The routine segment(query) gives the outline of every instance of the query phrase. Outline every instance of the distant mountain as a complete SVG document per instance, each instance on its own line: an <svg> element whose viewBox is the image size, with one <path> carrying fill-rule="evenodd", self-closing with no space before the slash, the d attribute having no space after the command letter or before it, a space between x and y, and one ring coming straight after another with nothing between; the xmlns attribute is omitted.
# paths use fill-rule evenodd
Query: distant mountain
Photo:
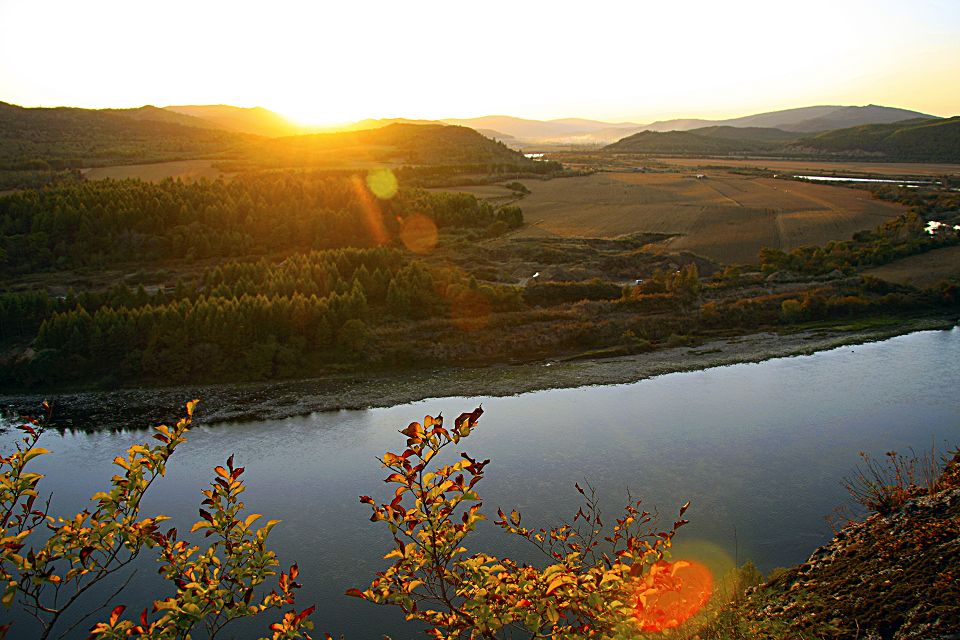
<svg viewBox="0 0 960 640"><path fill-rule="evenodd" d="M193 125L192 119L148 106L137 109L101 110L62 107L54 108L27 108L0 102L0 170L60 169L137 163L201 157L219 154L251 138L237 133Z"/></svg>
<svg viewBox="0 0 960 640"><path fill-rule="evenodd" d="M444 119L443 122L478 129L496 130L524 142L540 141L557 139L562 141L572 137L579 136L603 129L618 128L621 126L599 121L580 119L566 119L546 121L525 119L508 116L497 115L466 119ZM623 125L623 130L633 131L638 125L627 123Z"/></svg>
<svg viewBox="0 0 960 640"><path fill-rule="evenodd" d="M365 119L344 126L336 127L332 127L326 130L320 130L312 132L314 133L331 133L339 131L352 131L381 128L394 124L408 124L423 125L430 124L434 125L444 123L434 120L422 120L402 118L385 118L381 119Z"/></svg>
<svg viewBox="0 0 960 640"><path fill-rule="evenodd" d="M802 132L819 132L870 124L886 124L919 118L931 119L936 117L914 111L874 105L860 106L840 107L828 113L795 123L791 124L772 125L789 131Z"/></svg>
<svg viewBox="0 0 960 640"><path fill-rule="evenodd" d="M218 128L230 131L273 137L295 135L304 132L304 129L278 114L262 107L245 108L226 105L185 105L181 106L170 106L163 108L168 111L193 117L210 123Z"/></svg>
<svg viewBox="0 0 960 640"><path fill-rule="evenodd" d="M102 113L113 114L135 120L146 120L170 123L185 126L209 129L217 129L222 128L214 123L203 119L175 112L149 105L137 108L121 109L104 109L96 110Z"/></svg>
<svg viewBox="0 0 960 640"><path fill-rule="evenodd" d="M574 118L545 121L515 118L508 116L490 116L461 120L449 119L444 122L479 128L497 130L514 137L519 145L605 145L643 131L665 132L670 131L689 131L715 126L775 129L800 133L817 132L866 124L888 123L921 117L935 117L913 111L873 105L861 107L833 105L822 105L782 110L722 120L696 119L676 119L657 121L649 124L623 123L610 123Z"/></svg>
<svg viewBox="0 0 960 640"><path fill-rule="evenodd" d="M960 162L960 115L946 119L935 119L923 118L888 124L866 125L831 131L799 140L789 148L801 151L844 156L872 156L878 159L916 161Z"/></svg>

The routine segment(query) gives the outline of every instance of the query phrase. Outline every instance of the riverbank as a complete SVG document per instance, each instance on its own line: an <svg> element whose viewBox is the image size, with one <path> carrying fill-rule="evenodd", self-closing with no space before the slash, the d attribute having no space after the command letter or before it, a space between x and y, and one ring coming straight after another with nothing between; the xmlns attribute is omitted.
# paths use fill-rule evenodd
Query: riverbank
<svg viewBox="0 0 960 640"><path fill-rule="evenodd" d="M917 331L951 329L956 322L945 318L912 319L894 326L869 327L847 331L812 329L790 333L764 332L711 341L692 347L667 348L629 356L561 361L550 360L516 365L494 365L472 368L443 368L386 375L346 375L285 382L147 388L48 395L36 394L0 395L0 405L13 414L37 411L43 399L51 400L59 427L88 430L139 428L176 419L185 400L201 398L196 421L204 424L254 420L275 420L314 412L392 406L434 397L468 396L506 396L539 390L629 383L664 374L799 355L880 340Z"/></svg>

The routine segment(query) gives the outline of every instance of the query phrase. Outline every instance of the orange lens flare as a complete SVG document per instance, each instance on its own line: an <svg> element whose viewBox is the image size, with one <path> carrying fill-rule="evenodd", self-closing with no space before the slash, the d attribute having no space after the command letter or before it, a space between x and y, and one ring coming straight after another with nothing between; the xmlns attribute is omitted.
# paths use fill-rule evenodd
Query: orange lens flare
<svg viewBox="0 0 960 640"><path fill-rule="evenodd" d="M401 240L409 251L419 254L427 254L435 248L438 240L438 232L436 226L432 220L421 214L414 214L402 220L400 234Z"/></svg>
<svg viewBox="0 0 960 640"><path fill-rule="evenodd" d="M383 245L388 243L389 239L389 235L384 224L380 207L368 189L363 179L355 175L351 180L353 188L362 207L366 223L370 236L376 245Z"/></svg>
<svg viewBox="0 0 960 640"><path fill-rule="evenodd" d="M714 582L711 572L705 566L693 561L683 561L669 562L662 561L654 564L649 572L637 586L634 604L634 617L643 632L659 632L678 627L698 612L709 600L712 594Z"/></svg>

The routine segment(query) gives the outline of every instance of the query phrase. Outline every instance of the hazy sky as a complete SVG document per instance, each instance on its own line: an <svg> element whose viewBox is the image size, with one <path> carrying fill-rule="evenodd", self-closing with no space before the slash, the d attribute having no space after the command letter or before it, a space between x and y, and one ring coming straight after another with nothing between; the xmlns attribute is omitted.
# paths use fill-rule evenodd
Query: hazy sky
<svg viewBox="0 0 960 640"><path fill-rule="evenodd" d="M946 116L960 114L960 0L659 1L484 0L480 2L397 0L336 1L102 0L0 0L0 100L28 106L126 107L152 105L225 103L270 108L307 123L334 123L370 117L437 118L505 114L534 118L582 117L639 123L667 117L723 117L814 104L885 104Z"/></svg>

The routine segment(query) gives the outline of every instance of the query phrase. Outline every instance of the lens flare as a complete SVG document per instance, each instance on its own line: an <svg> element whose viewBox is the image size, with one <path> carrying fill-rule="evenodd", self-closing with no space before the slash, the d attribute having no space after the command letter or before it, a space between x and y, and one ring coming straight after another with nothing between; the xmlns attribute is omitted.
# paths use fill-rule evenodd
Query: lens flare
<svg viewBox="0 0 960 640"><path fill-rule="evenodd" d="M369 189L376 197L384 200L393 198L396 194L398 189L398 182L396 177L390 169L376 169L369 172L366 178L366 183Z"/></svg>
<svg viewBox="0 0 960 640"><path fill-rule="evenodd" d="M713 577L709 569L697 562L680 560L673 562L662 561L655 563L636 587L634 605L634 617L642 632L659 632L678 627L698 612L709 600L713 592Z"/></svg>
<svg viewBox="0 0 960 640"><path fill-rule="evenodd" d="M431 219L421 214L414 214L404 218L401 222L400 239L409 251L419 254L426 254L432 251L438 243L438 232L435 224Z"/></svg>
<svg viewBox="0 0 960 640"><path fill-rule="evenodd" d="M372 197L363 180L358 176L354 175L351 180L353 189L360 203L363 210L365 220L370 236L376 245L385 245L389 240L389 235L384 224L381 210L376 200Z"/></svg>

